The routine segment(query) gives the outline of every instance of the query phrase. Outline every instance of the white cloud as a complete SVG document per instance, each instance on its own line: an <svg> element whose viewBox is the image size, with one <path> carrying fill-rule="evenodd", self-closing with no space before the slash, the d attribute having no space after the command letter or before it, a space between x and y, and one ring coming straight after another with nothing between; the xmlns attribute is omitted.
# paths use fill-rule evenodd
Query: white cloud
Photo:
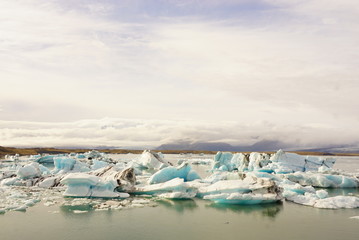
<svg viewBox="0 0 359 240"><path fill-rule="evenodd" d="M357 141L353 129L359 129L357 110L359 106L357 92L359 85L357 79L359 75L357 49L359 22L357 16L359 10L354 1L295 1L270 0L255 2L263 5L260 15L251 16L247 14L222 18L203 17L204 12L192 11L187 15L152 17L157 14L142 16L136 21L112 17L121 6L131 6L131 1L122 2L120 7L113 1L84 4L82 8L74 8L75 2L61 1L0 1L0 75L2 92L0 96L2 124L1 135L7 138L6 145L42 145L97 144L134 146L139 145L155 145L173 140L184 139L203 141L253 142L253 136L258 136L262 139L283 139L289 135L289 141L298 141L302 144L320 144L324 142L342 142ZM110 121L116 127L101 127L105 120L79 121L88 118L101 119L106 116L121 120ZM187 1L180 8L192 8L199 1ZM225 1L227 5L245 4L249 1ZM206 7L215 9L219 1L210 1ZM122 119L159 119L158 121L128 120ZM184 1L173 1L165 4L178 4Z"/></svg>
<svg viewBox="0 0 359 240"><path fill-rule="evenodd" d="M127 119L101 119L85 120L73 122L26 122L0 121L0 134L3 146L18 146L22 147L39 146L47 146L45 147L60 146L101 146L134 147L156 147L165 143L170 143L182 140L206 142L227 142L236 145L241 145L252 144L262 140L276 140L284 142L289 145L295 145L298 147L303 147L323 146L337 144L347 144L355 142L357 138L358 130L353 129L350 133L346 132L345 139L341 133L342 129L324 125L277 125L274 123L260 121L251 123L233 122L223 121L219 122L201 121L179 121Z"/></svg>

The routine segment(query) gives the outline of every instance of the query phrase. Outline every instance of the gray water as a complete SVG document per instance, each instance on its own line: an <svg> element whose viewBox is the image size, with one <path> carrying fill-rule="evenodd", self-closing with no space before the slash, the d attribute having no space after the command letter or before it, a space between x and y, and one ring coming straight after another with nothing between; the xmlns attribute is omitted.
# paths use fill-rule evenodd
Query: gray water
<svg viewBox="0 0 359 240"><path fill-rule="evenodd" d="M350 219L350 217L359 215L359 209L329 210L317 209L286 202L282 204L255 206L228 206L218 205L202 200L168 201L158 202L158 207L147 207L123 210L91 211L79 214L73 213L74 207L46 207L39 205L29 209L26 213L20 212L11 212L0 217L1 235L1 240L28 239L107 239L232 239L348 239L359 239L359 219ZM48 213L57 209L60 213Z"/></svg>
<svg viewBox="0 0 359 240"><path fill-rule="evenodd" d="M157 207L148 207L118 210L95 211L89 206L64 206L58 205L47 207L40 203L24 212L9 212L0 216L0 240L29 239L43 240L52 239L135 239L147 239L151 240L170 239L286 239L294 240L299 239L331 239L336 240L359 239L359 219L351 219L350 217L359 216L359 209L345 209L333 210L312 208L288 202L276 204L253 206L236 206L220 205L204 200L197 199L177 201L167 200L157 201ZM346 168L359 168L359 158L345 159L342 164L339 160L336 166L341 164ZM330 191L330 195L338 195L359 194L358 189L338 189ZM206 166L193 166L204 175ZM82 213L74 213L74 210L89 211ZM173 160L182 157L175 156Z"/></svg>

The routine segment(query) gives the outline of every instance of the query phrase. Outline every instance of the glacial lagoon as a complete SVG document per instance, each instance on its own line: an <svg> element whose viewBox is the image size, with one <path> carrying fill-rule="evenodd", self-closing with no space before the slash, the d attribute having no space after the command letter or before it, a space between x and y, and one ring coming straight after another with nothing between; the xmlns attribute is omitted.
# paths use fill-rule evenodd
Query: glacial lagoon
<svg viewBox="0 0 359 240"><path fill-rule="evenodd" d="M292 202L284 201L279 203L247 206L235 205L222 205L201 199L181 200L159 199L148 205L141 206L141 200L147 198L135 197L122 201L139 201L138 205L121 209L93 209L93 204L85 199L60 198L52 204L41 202L23 212L19 211L11 211L0 215L1 240L16 239L158 239L277 239L359 239L359 220L352 217L359 217L359 209L321 209L300 205ZM359 157L338 157L334 167L346 171L359 172ZM183 158L191 161L210 159L214 156L186 155L165 155L166 159L175 162ZM358 188L327 190L330 196L342 195L349 196L359 196ZM211 165L198 165L192 164L192 168L202 177L207 176ZM114 155L113 158L120 161L135 157L135 155ZM100 202L106 202L107 200L96 199ZM59 197L60 192L54 196Z"/></svg>

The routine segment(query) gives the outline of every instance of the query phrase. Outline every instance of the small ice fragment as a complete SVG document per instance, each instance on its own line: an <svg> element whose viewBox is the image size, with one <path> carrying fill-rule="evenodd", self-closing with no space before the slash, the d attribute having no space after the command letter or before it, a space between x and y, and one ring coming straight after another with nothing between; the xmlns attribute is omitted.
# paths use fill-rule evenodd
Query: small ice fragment
<svg viewBox="0 0 359 240"><path fill-rule="evenodd" d="M325 190L318 190L317 192L316 190L316 195L321 199L327 198L328 196L328 192Z"/></svg>
<svg viewBox="0 0 359 240"><path fill-rule="evenodd" d="M87 213L88 211L74 210L73 209L73 213L78 214Z"/></svg>

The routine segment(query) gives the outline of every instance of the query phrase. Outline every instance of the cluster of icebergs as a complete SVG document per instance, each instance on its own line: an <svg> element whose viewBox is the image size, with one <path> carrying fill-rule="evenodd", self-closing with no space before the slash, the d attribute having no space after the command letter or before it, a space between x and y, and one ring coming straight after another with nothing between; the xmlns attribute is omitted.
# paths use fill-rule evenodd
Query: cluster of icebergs
<svg viewBox="0 0 359 240"><path fill-rule="evenodd" d="M18 157L13 159L15 163L0 167L0 213L12 210L24 210L40 201L42 192L38 189L61 192L65 197L80 198L112 198L123 199L132 196L140 196L148 198L186 199L201 198L221 204L239 204L248 205L279 202L285 200L304 205L321 208L359 208L359 198L355 196L340 196L330 197L325 188L359 188L358 176L332 169L336 159L330 158L297 155L280 150L274 154L258 153L244 154L240 153L218 152L211 163L210 175L205 178L201 178L188 161L180 161L176 164L166 160L162 154L147 150L139 157L127 162L111 160L106 154L93 151L83 154L32 156L24 162L19 161ZM199 161L194 164L206 164L210 161ZM54 164L52 169L45 167L46 164Z"/></svg>

